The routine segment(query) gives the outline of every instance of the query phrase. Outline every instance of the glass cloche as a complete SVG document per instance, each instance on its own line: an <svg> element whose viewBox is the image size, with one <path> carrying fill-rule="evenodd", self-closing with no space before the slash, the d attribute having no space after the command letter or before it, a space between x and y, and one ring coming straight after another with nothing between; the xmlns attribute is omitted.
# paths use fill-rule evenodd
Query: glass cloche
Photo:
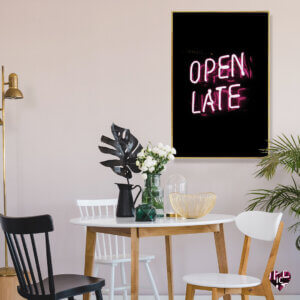
<svg viewBox="0 0 300 300"><path fill-rule="evenodd" d="M186 194L187 192L187 182L184 176L183 176L179 174L171 174L167 180L166 180L164 188L164 209L165 215L170 217L175 216L175 213L170 202L169 195L171 193L176 193L174 192Z"/></svg>

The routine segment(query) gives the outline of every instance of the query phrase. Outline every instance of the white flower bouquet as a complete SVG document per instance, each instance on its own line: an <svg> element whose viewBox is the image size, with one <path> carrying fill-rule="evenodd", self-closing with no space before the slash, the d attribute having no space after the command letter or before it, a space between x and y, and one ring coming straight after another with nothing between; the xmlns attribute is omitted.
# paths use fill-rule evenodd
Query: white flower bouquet
<svg viewBox="0 0 300 300"><path fill-rule="evenodd" d="M156 146L152 147L152 143L149 143L146 148L143 148L142 151L137 154L137 159L136 164L142 172L143 179L147 179L148 174L160 174L165 169L165 165L171 160L175 159L174 155L176 154L176 150L168 145L164 145L160 143Z"/></svg>
<svg viewBox="0 0 300 300"><path fill-rule="evenodd" d="M161 143L154 147L149 143L146 148L142 149L142 151L137 154L136 166L141 170L143 178L145 179L145 186L143 190L142 199L142 203L151 205L156 208L157 217L163 217L164 215L163 191L160 186L160 176L162 171L166 168L165 166L170 160L174 160L174 155L176 154L176 150L168 145L164 145Z"/></svg>

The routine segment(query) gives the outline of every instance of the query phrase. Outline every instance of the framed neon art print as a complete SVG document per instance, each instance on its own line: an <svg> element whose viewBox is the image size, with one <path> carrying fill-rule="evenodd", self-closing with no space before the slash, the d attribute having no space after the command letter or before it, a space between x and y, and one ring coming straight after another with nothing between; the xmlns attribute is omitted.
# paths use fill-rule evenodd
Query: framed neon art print
<svg viewBox="0 0 300 300"><path fill-rule="evenodd" d="M172 61L172 143L177 151L177 157L184 158L214 158L248 158L261 157L267 155L260 150L268 148L269 130L269 12L173 12Z"/></svg>

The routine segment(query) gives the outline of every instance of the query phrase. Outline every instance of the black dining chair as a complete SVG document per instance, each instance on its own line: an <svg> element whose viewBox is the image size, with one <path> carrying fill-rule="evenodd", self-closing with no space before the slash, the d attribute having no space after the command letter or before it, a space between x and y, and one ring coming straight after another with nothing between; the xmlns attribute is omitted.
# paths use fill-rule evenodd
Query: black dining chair
<svg viewBox="0 0 300 300"><path fill-rule="evenodd" d="M17 218L0 215L0 222L6 238L9 250L13 263L19 281L18 292L21 296L29 300L54 300L66 298L70 300L74 300L74 296L81 295L86 293L95 292L97 300L102 300L102 295L101 290L105 283L104 279L97 278L86 276L69 274L53 275L49 236L49 232L54 230L52 219L50 215ZM44 233L46 253L45 257L47 262L47 278L43 279L42 275L37 247L40 241L36 239L38 234ZM33 261L29 258L33 256Z"/></svg>

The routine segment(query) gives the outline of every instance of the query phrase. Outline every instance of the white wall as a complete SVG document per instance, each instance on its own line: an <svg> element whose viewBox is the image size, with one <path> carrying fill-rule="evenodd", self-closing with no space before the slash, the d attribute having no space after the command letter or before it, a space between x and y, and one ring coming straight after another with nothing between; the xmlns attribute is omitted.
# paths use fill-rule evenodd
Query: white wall
<svg viewBox="0 0 300 300"><path fill-rule="evenodd" d="M117 194L114 183L123 180L98 163L105 158L97 149L101 134L110 135L110 126L112 122L131 129L144 145L147 141L171 143L171 10L269 10L271 15L271 136L283 133L299 133L299 72L300 34L299 1L251 0L209 0L151 1L55 0L23 0L7 1L1 0L0 19L0 63L7 67L7 72L17 72L25 97L23 101L7 103L7 170L9 215L29 215L50 213L55 221L56 232L52 236L56 272L83 272L84 233L82 229L69 224L69 219L78 215L73 201L77 198L110 197ZM219 196L213 212L237 214L247 206L247 191L261 187L271 187L280 182L290 182L284 171L271 182L253 177L257 160L228 160L179 160L169 167L164 176L177 172L187 177L190 192L213 191ZM187 272L206 271L217 271L217 266L213 236L208 234L174 237L174 277L176 294L184 294L184 285L180 277ZM288 270L292 273L292 283L280 294L300 294L299 279L299 253L294 246L296 236L286 230L293 221L286 213L284 217L286 224L276 268ZM157 257L152 267L161 294L167 294L163 238L149 238L142 241L142 252L154 253ZM225 225L230 271L237 271L242 244L241 237L234 225ZM261 275L266 261L268 244L260 243L252 248L256 254L250 260L249 273ZM142 272L141 293L149 293L149 287ZM139 175L134 178L135 183L143 183ZM104 269L103 277L109 276Z"/></svg>

